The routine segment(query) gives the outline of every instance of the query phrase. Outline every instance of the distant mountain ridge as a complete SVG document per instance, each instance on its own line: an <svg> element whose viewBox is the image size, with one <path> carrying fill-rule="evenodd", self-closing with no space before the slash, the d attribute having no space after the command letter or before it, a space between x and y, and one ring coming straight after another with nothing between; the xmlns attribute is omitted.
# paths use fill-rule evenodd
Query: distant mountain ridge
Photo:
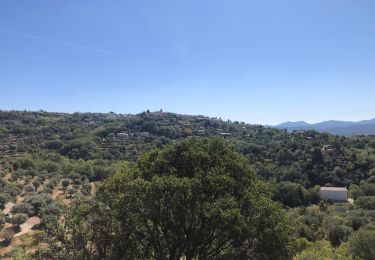
<svg viewBox="0 0 375 260"><path fill-rule="evenodd" d="M289 121L284 123L283 123L276 126L278 128L283 128L304 127L311 125L306 122L304 121L299 121L293 122Z"/></svg>
<svg viewBox="0 0 375 260"><path fill-rule="evenodd" d="M321 132L326 132L337 135L351 136L356 135L375 135L375 118L371 119L354 122L355 121L342 121L332 120L320 122L321 123L310 124L304 121L291 122L289 121L272 127L282 129L287 129L288 131L301 130L315 130Z"/></svg>

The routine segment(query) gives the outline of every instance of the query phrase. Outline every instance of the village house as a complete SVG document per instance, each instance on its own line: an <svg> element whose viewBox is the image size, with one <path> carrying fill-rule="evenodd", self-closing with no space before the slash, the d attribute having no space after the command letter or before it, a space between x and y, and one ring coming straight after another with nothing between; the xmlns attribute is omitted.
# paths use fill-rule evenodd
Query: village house
<svg viewBox="0 0 375 260"><path fill-rule="evenodd" d="M145 137L150 137L151 136L149 132L142 132L141 131L140 136Z"/></svg>
<svg viewBox="0 0 375 260"><path fill-rule="evenodd" d="M309 134L308 133L308 132L300 130L300 131L295 130L291 133L296 136L304 137Z"/></svg>
<svg viewBox="0 0 375 260"><path fill-rule="evenodd" d="M220 133L221 136L225 138L229 138L231 135L231 133Z"/></svg>
<svg viewBox="0 0 375 260"><path fill-rule="evenodd" d="M116 137L118 141L122 141L127 139L128 138L128 134L123 132L119 132L121 133L117 133Z"/></svg>
<svg viewBox="0 0 375 260"><path fill-rule="evenodd" d="M326 200L330 200L338 202L347 202L348 200L348 192L346 188L347 187L320 187L320 195L321 199Z"/></svg>

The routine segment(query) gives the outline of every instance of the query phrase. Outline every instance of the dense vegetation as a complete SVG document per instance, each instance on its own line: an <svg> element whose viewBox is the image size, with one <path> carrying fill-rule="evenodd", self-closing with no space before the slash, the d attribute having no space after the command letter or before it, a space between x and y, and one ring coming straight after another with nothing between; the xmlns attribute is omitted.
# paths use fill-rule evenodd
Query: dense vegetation
<svg viewBox="0 0 375 260"><path fill-rule="evenodd" d="M4 210L0 215L3 228L0 234L5 254L17 257L81 259L88 258L177 259L181 256L204 259L289 259L293 256L297 259L374 259L375 238L375 136L344 137L309 131L290 132L200 116L188 116L159 112L147 112L137 115L78 113L72 114L37 112L0 111L0 156L1 160L0 205ZM328 201L320 201L319 186L331 186L348 187L355 204L333 204ZM33 230L22 235L23 222L37 220Z"/></svg>
<svg viewBox="0 0 375 260"><path fill-rule="evenodd" d="M170 145L161 150L155 150L145 155L134 165L126 167L124 172L120 172L109 178L97 193L94 201L80 201L70 210L65 228L61 233L65 234L59 241L62 246L59 252L64 258L127 259L180 259L183 255L190 259L216 259L228 256L236 258L276 259L285 259L291 256L291 232L287 224L286 215L279 206L270 200L270 195L264 184L259 183L244 158L232 150L223 139L190 139Z"/></svg>

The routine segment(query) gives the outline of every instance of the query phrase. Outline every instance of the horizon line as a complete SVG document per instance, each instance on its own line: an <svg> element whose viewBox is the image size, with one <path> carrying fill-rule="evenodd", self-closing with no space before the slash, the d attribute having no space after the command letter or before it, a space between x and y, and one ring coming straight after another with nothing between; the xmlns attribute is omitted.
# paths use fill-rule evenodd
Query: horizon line
<svg viewBox="0 0 375 260"><path fill-rule="evenodd" d="M34 110L22 109L24 110L14 109L4 109L0 108L1 113L2 112L40 112L52 113L71 114L79 113L82 114L88 113L95 114L108 114L113 113L119 115L137 115L142 113L147 112L148 108L143 111L134 113L128 112L116 112L111 110L106 112L102 111L73 111L75 112L45 110L45 109ZM282 122L277 124L262 123L256 122L258 123L252 123L244 121L231 119L227 118L232 122L237 122L253 125L261 125L267 127L275 127L285 123L290 123L303 122L310 125L326 122L335 121L353 123L357 123L363 121L374 120L375 118L356 120L346 120L330 119L314 122L310 122L302 120L290 121L292 120ZM166 113L188 116L202 116L210 118L218 118L224 121L228 121L219 116L212 116L201 114L175 113L177 112L165 111L164 110L161 112ZM149 111L152 113L159 112L159 109L154 111Z"/></svg>

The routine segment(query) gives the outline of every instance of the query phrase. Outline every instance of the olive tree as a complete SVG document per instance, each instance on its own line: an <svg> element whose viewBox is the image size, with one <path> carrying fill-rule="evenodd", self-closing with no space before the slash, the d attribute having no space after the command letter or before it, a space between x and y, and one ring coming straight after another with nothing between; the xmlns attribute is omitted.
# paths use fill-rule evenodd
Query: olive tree
<svg viewBox="0 0 375 260"><path fill-rule="evenodd" d="M11 219L11 223L13 224L17 231L18 230L19 230L20 225L26 222L28 218L28 216L26 214L22 213L18 213L14 215L13 215Z"/></svg>

